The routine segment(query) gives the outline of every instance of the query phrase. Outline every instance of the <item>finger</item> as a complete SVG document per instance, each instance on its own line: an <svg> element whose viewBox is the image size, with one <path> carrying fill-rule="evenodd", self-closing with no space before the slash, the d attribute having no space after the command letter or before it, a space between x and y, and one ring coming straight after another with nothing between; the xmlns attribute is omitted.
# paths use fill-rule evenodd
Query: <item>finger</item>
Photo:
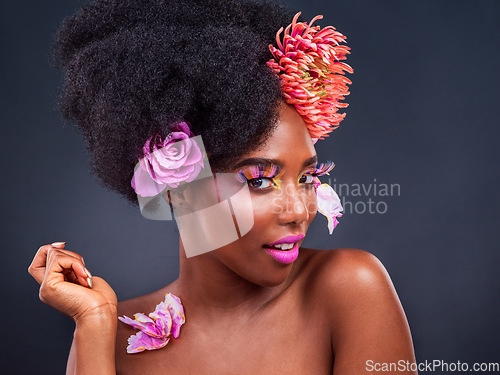
<svg viewBox="0 0 500 375"><path fill-rule="evenodd" d="M84 258L79 254L75 252L70 251L65 249L59 248L57 248L57 250L66 254L74 257L78 259L85 265Z"/></svg>
<svg viewBox="0 0 500 375"><path fill-rule="evenodd" d="M65 254L69 256L79 260L83 265L85 273L86 280L85 285L92 287L92 275L85 266L84 258L79 254L68 250L64 250L57 248L53 247L47 251L47 264L50 264L52 255L59 253ZM82 281L78 279L78 274L71 269L63 271L63 273L66 277L65 280L74 283L79 283Z"/></svg>
<svg viewBox="0 0 500 375"><path fill-rule="evenodd" d="M85 262L83 256L75 252L64 249L66 242L58 242L51 244L52 247L56 247L61 251L68 254L69 255L71 255L81 260L84 265L85 265Z"/></svg>
<svg viewBox="0 0 500 375"><path fill-rule="evenodd" d="M65 269L63 272L65 280L67 282L79 284L77 276L73 271L72 269Z"/></svg>
<svg viewBox="0 0 500 375"><path fill-rule="evenodd" d="M73 272L75 276L74 282L76 281L83 286L90 286L91 283L88 271L83 264L80 259L64 253L54 248L49 252L48 259L48 263L43 283L48 283L51 287L58 283L66 281L65 278L65 273L69 272Z"/></svg>
<svg viewBox="0 0 500 375"><path fill-rule="evenodd" d="M57 254L64 254L68 256L72 257L80 261L82 261L81 257L76 257L71 254L67 253L67 251L54 247L51 246L48 250L47 252L46 267L52 261L52 257Z"/></svg>
<svg viewBox="0 0 500 375"><path fill-rule="evenodd" d="M78 274L73 268L64 269L62 273L65 277L65 281L73 282L78 284L83 282L86 286L91 285L91 281L88 281L88 278L92 277L90 273L86 268L84 264L83 257L76 253L70 251L62 250L55 248L50 248L47 254L47 264L50 265L53 260L53 257L57 255L60 256L64 255L73 259L77 261L83 266L85 282L84 283L82 277L82 273Z"/></svg>
<svg viewBox="0 0 500 375"><path fill-rule="evenodd" d="M45 271L47 262L47 253L51 247L51 245L44 245L39 248L29 267L28 266L28 271L39 284L41 284L45 275Z"/></svg>
<svg viewBox="0 0 500 375"><path fill-rule="evenodd" d="M47 264L50 263L50 256L53 250L57 249L57 251L62 252L81 260L82 264L85 265L84 259L81 255L71 251L64 249L65 242L57 242L50 245L45 245L40 248L35 257L31 265L29 266L28 271L36 280L40 284L42 283L45 276ZM64 272L65 280L74 283L79 283L77 275L71 269ZM89 272L88 277L90 278L92 277ZM85 285L89 285L89 281L87 281Z"/></svg>
<svg viewBox="0 0 500 375"><path fill-rule="evenodd" d="M35 256L32 262L28 268L28 272L33 276L38 283L42 282L45 274L45 270L47 262L47 254L51 247L56 247L61 249L65 247L65 242L56 242L49 245L45 245L40 247Z"/></svg>

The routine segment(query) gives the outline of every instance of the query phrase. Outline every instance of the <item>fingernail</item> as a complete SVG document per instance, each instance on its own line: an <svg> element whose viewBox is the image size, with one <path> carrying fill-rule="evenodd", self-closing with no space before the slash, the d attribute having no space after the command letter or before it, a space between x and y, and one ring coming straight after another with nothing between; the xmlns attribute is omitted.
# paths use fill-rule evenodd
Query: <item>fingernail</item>
<svg viewBox="0 0 500 375"><path fill-rule="evenodd" d="M54 246L60 246L65 244L67 242L55 242L50 245Z"/></svg>
<svg viewBox="0 0 500 375"><path fill-rule="evenodd" d="M86 268L85 267L85 271L90 279L91 277L92 279L92 276L88 269Z"/></svg>
<svg viewBox="0 0 500 375"><path fill-rule="evenodd" d="M92 276L88 269L86 268L84 268L86 273L89 276L86 279L88 284L91 289L92 287Z"/></svg>

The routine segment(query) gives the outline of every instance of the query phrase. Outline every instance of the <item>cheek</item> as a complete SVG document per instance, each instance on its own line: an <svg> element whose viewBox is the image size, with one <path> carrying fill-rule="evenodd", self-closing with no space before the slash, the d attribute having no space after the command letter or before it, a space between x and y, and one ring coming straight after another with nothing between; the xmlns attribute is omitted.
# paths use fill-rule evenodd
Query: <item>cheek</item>
<svg viewBox="0 0 500 375"><path fill-rule="evenodd" d="M318 210L317 201L317 197L315 189L310 188L306 191L303 196L303 201L304 205L308 212L309 217L307 221L309 226L316 216Z"/></svg>
<svg viewBox="0 0 500 375"><path fill-rule="evenodd" d="M307 209L309 218L308 223L312 222L316 215L318 210L317 201L317 197L315 189L311 188L305 188L299 192L299 198L295 199L292 201L287 201L287 197L278 190L272 193L260 196L256 194L252 197L252 201L254 220L254 225L258 227L259 226L267 225L278 218L286 208L293 209L290 205L300 205L295 209Z"/></svg>
<svg viewBox="0 0 500 375"><path fill-rule="evenodd" d="M254 218L254 226L258 228L265 226L272 222L279 213L280 206L277 203L277 194L271 193L264 196L265 195L252 197L253 212Z"/></svg>
<svg viewBox="0 0 500 375"><path fill-rule="evenodd" d="M312 190L308 196L307 197L306 203L306 207L309 213L309 223L311 223L314 218L315 218L318 211L316 190Z"/></svg>

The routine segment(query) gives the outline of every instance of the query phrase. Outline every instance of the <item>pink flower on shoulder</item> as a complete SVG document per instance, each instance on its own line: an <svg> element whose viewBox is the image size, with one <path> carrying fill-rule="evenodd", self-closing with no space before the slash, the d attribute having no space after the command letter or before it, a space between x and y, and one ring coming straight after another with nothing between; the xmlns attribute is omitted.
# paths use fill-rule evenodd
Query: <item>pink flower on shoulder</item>
<svg viewBox="0 0 500 375"><path fill-rule="evenodd" d="M176 126L175 131L169 133L163 141L158 135L147 140L143 147L144 158L139 159L139 165L136 170L132 179L131 184L136 193L144 197L154 196L160 193L168 186L174 188L178 187L182 181L189 182L193 181L199 174L204 165L203 160L204 156L197 143L191 138L193 135L187 123L181 122ZM151 146L153 150L151 153Z"/></svg>
<svg viewBox="0 0 500 375"><path fill-rule="evenodd" d="M152 350L164 347L170 340L170 333L174 338L178 338L180 333L180 328L185 322L185 316L183 307L179 298L171 293L167 293L164 301L156 306L155 311L151 313L147 316L141 313L134 314L134 320L126 316L117 318L122 322L140 330L138 333L129 337L128 342L127 353L131 354L141 352L145 350Z"/></svg>
<svg viewBox="0 0 500 375"><path fill-rule="evenodd" d="M317 198L318 211L328 218L328 224L329 234L331 234L338 223L337 217L341 217L343 209L339 197L336 193L331 186L325 183L319 185L319 180L317 180L318 185L316 185L316 179L315 182Z"/></svg>

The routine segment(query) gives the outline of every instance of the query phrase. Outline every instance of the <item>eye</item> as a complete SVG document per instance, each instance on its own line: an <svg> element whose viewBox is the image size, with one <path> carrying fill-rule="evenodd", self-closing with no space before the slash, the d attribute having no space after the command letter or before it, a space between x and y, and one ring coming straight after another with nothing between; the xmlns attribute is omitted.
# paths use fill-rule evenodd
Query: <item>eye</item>
<svg viewBox="0 0 500 375"><path fill-rule="evenodd" d="M257 189L261 189L263 190L265 189L273 186L273 182L270 178L262 177L260 178L256 178L248 180L248 185L253 188Z"/></svg>
<svg viewBox="0 0 500 375"><path fill-rule="evenodd" d="M299 183L310 184L314 183L313 182L313 178L314 176L310 174L305 174L301 176L299 180Z"/></svg>
<svg viewBox="0 0 500 375"><path fill-rule="evenodd" d="M236 173L236 177L240 182L245 183L255 192L267 192L275 188L279 188L280 184L279 181L279 177L281 174L281 167L271 163L257 163L257 164L244 167Z"/></svg>

